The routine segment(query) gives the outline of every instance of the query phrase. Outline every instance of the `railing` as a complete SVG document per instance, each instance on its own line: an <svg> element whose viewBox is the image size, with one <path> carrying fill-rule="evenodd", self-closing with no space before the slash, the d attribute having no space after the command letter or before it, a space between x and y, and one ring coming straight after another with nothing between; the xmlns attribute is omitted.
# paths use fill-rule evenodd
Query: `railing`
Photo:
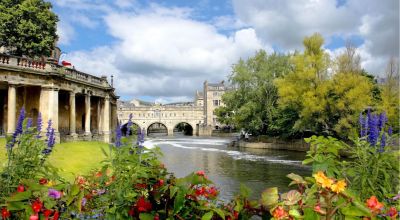
<svg viewBox="0 0 400 220"><path fill-rule="evenodd" d="M73 79L84 82L101 86L106 87L110 87L106 79L90 75L76 70L71 68L67 68L53 63L47 63L43 61L39 61L27 58L12 56L13 55L0 54L0 66L6 66L20 68L25 69L29 69L41 72L48 73L59 74L67 78Z"/></svg>

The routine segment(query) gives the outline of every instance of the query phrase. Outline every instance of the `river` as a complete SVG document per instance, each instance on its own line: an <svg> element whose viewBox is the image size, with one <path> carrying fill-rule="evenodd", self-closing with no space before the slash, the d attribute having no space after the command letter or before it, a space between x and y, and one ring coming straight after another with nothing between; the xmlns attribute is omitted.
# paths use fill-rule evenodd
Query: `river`
<svg viewBox="0 0 400 220"><path fill-rule="evenodd" d="M266 188L275 186L279 187L280 191L287 190L290 180L285 176L291 172L301 175L310 175L311 171L309 167L301 165L301 161L305 158L305 153L301 152L259 149L240 149L227 146L231 139L226 138L202 137L179 136L177 137L157 137L146 140L145 146L151 148L158 145L164 155L161 160L169 171L174 173L178 178L183 177L194 171L204 170L209 178L221 190L220 199L227 201L231 199L239 192L240 184L244 184L250 188L253 192L251 198L255 199L260 197L260 193Z"/></svg>

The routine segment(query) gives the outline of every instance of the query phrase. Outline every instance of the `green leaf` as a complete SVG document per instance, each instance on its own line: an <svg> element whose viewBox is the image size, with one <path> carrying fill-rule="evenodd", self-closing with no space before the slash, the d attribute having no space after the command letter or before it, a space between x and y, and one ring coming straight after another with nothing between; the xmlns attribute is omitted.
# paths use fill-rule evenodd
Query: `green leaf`
<svg viewBox="0 0 400 220"><path fill-rule="evenodd" d="M302 161L303 166L304 165L311 163L314 161L314 158L308 158Z"/></svg>
<svg viewBox="0 0 400 220"><path fill-rule="evenodd" d="M11 201L13 202L8 202L7 207L8 210L11 211L16 211L25 209L29 206L27 205L23 202Z"/></svg>
<svg viewBox="0 0 400 220"><path fill-rule="evenodd" d="M296 184L301 184L306 185L307 183L301 176L293 173L291 173L287 175L288 178L292 180L294 180L288 185L290 186Z"/></svg>
<svg viewBox="0 0 400 220"><path fill-rule="evenodd" d="M80 191L79 186L75 184L73 186L72 184L71 191L71 195L74 196L78 195Z"/></svg>
<svg viewBox="0 0 400 220"><path fill-rule="evenodd" d="M247 185L241 184L240 185L240 195L245 198L249 197L251 193L251 189L246 186Z"/></svg>
<svg viewBox="0 0 400 220"><path fill-rule="evenodd" d="M309 208L305 208L304 211L304 219L309 220L320 220L320 217L313 209Z"/></svg>
<svg viewBox="0 0 400 220"><path fill-rule="evenodd" d="M5 199L7 201L19 201L28 200L32 195L32 193L29 189L28 191L20 192L19 192L16 194L12 196Z"/></svg>
<svg viewBox="0 0 400 220"><path fill-rule="evenodd" d="M211 220L211 219L213 216L214 212L213 211L209 211L211 212L208 212L203 215L201 220Z"/></svg>
<svg viewBox="0 0 400 220"><path fill-rule="evenodd" d="M358 207L354 206L346 206L348 207L344 207L339 210L346 216L365 216L365 212L359 209ZM367 214L369 214L368 212Z"/></svg>
<svg viewBox="0 0 400 220"><path fill-rule="evenodd" d="M149 213L140 213L139 218L141 220L153 220L154 219L154 215L153 215Z"/></svg>
<svg viewBox="0 0 400 220"><path fill-rule="evenodd" d="M177 195L174 201L174 212L175 214L179 212L182 208L185 200L185 195L182 191L178 191Z"/></svg>
<svg viewBox="0 0 400 220"><path fill-rule="evenodd" d="M296 219L302 219L303 217L299 211L300 210L295 209L291 209L289 212L289 215L295 218Z"/></svg>
<svg viewBox="0 0 400 220"><path fill-rule="evenodd" d="M223 210L219 209L215 208L217 209L213 209L213 211L214 211L223 219L225 219L225 214Z"/></svg>
<svg viewBox="0 0 400 220"><path fill-rule="evenodd" d="M269 208L273 206L278 203L279 196L278 193L278 188L276 187L271 187L273 188L268 188L262 192L261 199L261 204L266 207Z"/></svg>
<svg viewBox="0 0 400 220"><path fill-rule="evenodd" d="M170 199L172 199L175 194L176 194L179 189L179 187L175 186L171 186L170 193Z"/></svg>

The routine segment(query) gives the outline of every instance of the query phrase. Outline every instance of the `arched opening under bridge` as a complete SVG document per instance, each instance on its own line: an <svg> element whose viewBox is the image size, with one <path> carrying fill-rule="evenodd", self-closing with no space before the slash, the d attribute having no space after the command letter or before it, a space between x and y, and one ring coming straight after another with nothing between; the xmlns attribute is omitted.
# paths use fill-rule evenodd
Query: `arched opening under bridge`
<svg viewBox="0 0 400 220"><path fill-rule="evenodd" d="M189 123L183 122L181 122L176 125L175 126L173 130L174 134L174 136L178 136L182 135L189 136L193 136L193 133L194 129Z"/></svg>
<svg viewBox="0 0 400 220"><path fill-rule="evenodd" d="M166 125L162 123L156 122L154 123L152 123L147 129L147 135L150 136L167 136L168 134L168 130Z"/></svg>
<svg viewBox="0 0 400 220"><path fill-rule="evenodd" d="M129 136L132 135L136 135L138 132L139 127L138 124L134 123L133 122L129 132ZM123 136L127 136L128 128L128 123L125 123L125 124L121 126L121 131Z"/></svg>

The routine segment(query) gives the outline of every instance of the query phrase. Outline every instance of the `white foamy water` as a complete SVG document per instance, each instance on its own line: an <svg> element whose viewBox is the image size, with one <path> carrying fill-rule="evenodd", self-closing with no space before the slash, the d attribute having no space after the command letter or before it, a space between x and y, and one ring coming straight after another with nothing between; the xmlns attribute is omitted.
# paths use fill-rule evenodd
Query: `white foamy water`
<svg viewBox="0 0 400 220"><path fill-rule="evenodd" d="M223 139L196 139L194 138L190 139L182 138L170 139L166 138L164 139L154 139L146 140L144 144L147 148L153 148L160 145L167 145L171 147L192 150L213 152L224 153L236 160L260 161L264 161L270 163L285 164L289 164L297 166L302 166L301 161L299 160L294 160L284 159L285 155L268 156L264 155L257 155L246 152L235 150L229 150L222 146L226 145L231 141ZM199 147L202 145L210 146L208 147Z"/></svg>

